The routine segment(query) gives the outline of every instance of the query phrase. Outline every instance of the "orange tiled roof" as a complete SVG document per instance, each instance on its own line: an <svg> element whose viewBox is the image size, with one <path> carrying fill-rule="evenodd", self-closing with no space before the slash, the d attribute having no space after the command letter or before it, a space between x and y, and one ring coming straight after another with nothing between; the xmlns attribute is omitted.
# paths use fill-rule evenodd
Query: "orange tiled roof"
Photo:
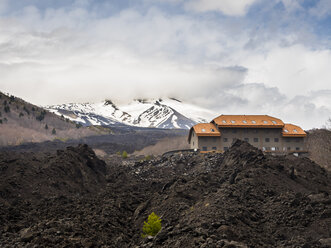
<svg viewBox="0 0 331 248"><path fill-rule="evenodd" d="M221 115L213 120L213 122L219 126L224 127L229 127L248 128L250 127L255 128L283 128L285 123L281 120L277 118L266 115Z"/></svg>
<svg viewBox="0 0 331 248"><path fill-rule="evenodd" d="M285 124L284 128L283 126L282 136L285 137L306 137L306 133L303 129L298 126L291 124Z"/></svg>
<svg viewBox="0 0 331 248"><path fill-rule="evenodd" d="M210 123L199 123L192 127L195 132L197 135L198 136L220 136L221 134L214 124Z"/></svg>

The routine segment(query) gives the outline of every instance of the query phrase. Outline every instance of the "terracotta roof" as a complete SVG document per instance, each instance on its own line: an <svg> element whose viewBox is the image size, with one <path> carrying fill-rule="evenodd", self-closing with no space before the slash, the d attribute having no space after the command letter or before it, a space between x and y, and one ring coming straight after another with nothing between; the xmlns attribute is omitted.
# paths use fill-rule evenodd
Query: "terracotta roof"
<svg viewBox="0 0 331 248"><path fill-rule="evenodd" d="M213 120L213 122L219 126L224 127L228 127L249 128L281 128L285 127L283 121L277 118L266 115L221 115Z"/></svg>
<svg viewBox="0 0 331 248"><path fill-rule="evenodd" d="M197 135L198 136L220 136L221 134L214 124L210 123L199 123L192 127L195 132Z"/></svg>
<svg viewBox="0 0 331 248"><path fill-rule="evenodd" d="M285 124L284 128L283 126L282 136L285 137L306 137L306 134L304 130L298 126L291 124Z"/></svg>

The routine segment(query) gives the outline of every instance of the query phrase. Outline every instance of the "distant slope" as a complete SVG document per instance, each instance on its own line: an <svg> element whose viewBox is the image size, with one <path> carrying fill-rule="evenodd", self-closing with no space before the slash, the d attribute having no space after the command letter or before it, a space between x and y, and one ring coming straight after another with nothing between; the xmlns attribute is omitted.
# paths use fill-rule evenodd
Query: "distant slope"
<svg viewBox="0 0 331 248"><path fill-rule="evenodd" d="M48 140L61 139L78 138L93 135L97 135L97 129L93 128L83 128L75 123L64 117L60 117L44 109L29 103L17 97L4 94L0 92L0 146L17 145L27 142L39 142Z"/></svg>
<svg viewBox="0 0 331 248"><path fill-rule="evenodd" d="M322 129L312 129L314 130L309 130L308 133L306 141L307 148L309 152L309 158L328 170L331 171L331 132L330 130Z"/></svg>
<svg viewBox="0 0 331 248"><path fill-rule="evenodd" d="M211 111L191 104L185 103L173 98L167 98L163 99L137 99L127 104L115 105L110 99L100 103L91 103L79 104L75 103L50 106L46 107L48 110L58 115L63 115L73 121L80 123L85 126L96 125L110 125L123 124L140 127L152 127L172 129L188 129L197 123L202 122L209 122L216 114Z"/></svg>

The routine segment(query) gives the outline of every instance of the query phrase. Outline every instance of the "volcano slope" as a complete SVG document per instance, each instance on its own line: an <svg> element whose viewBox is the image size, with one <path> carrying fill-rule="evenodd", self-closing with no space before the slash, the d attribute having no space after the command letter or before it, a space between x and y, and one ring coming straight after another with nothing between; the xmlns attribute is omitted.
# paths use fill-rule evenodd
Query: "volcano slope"
<svg viewBox="0 0 331 248"><path fill-rule="evenodd" d="M0 242L3 247L154 247L330 247L331 238L331 178L330 173L306 158L298 158L290 156L276 157L264 154L247 143L238 140L225 154L213 154L205 155L189 153L157 158L151 161L133 162L114 159L107 164L97 158L91 149L85 145L68 148L55 154L2 152L0 158L0 222ZM143 223L152 211L162 217L162 229L156 237L143 239L141 235Z"/></svg>

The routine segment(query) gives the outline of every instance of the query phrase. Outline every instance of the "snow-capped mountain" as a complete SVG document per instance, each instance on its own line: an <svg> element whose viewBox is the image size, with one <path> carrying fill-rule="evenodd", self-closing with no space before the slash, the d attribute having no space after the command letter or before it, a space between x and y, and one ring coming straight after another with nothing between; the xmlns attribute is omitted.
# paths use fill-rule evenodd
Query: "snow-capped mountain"
<svg viewBox="0 0 331 248"><path fill-rule="evenodd" d="M46 109L52 112L70 119L71 120L80 123L85 126L94 125L112 125L123 124L140 127L152 127L172 129L188 129L197 123L204 122L209 122L212 118L216 116L213 112L196 106L191 104L185 103L173 98L167 98L163 99L136 99L128 104L115 105L110 99L100 103L88 103L80 104L74 103L50 106L47 106Z"/></svg>

